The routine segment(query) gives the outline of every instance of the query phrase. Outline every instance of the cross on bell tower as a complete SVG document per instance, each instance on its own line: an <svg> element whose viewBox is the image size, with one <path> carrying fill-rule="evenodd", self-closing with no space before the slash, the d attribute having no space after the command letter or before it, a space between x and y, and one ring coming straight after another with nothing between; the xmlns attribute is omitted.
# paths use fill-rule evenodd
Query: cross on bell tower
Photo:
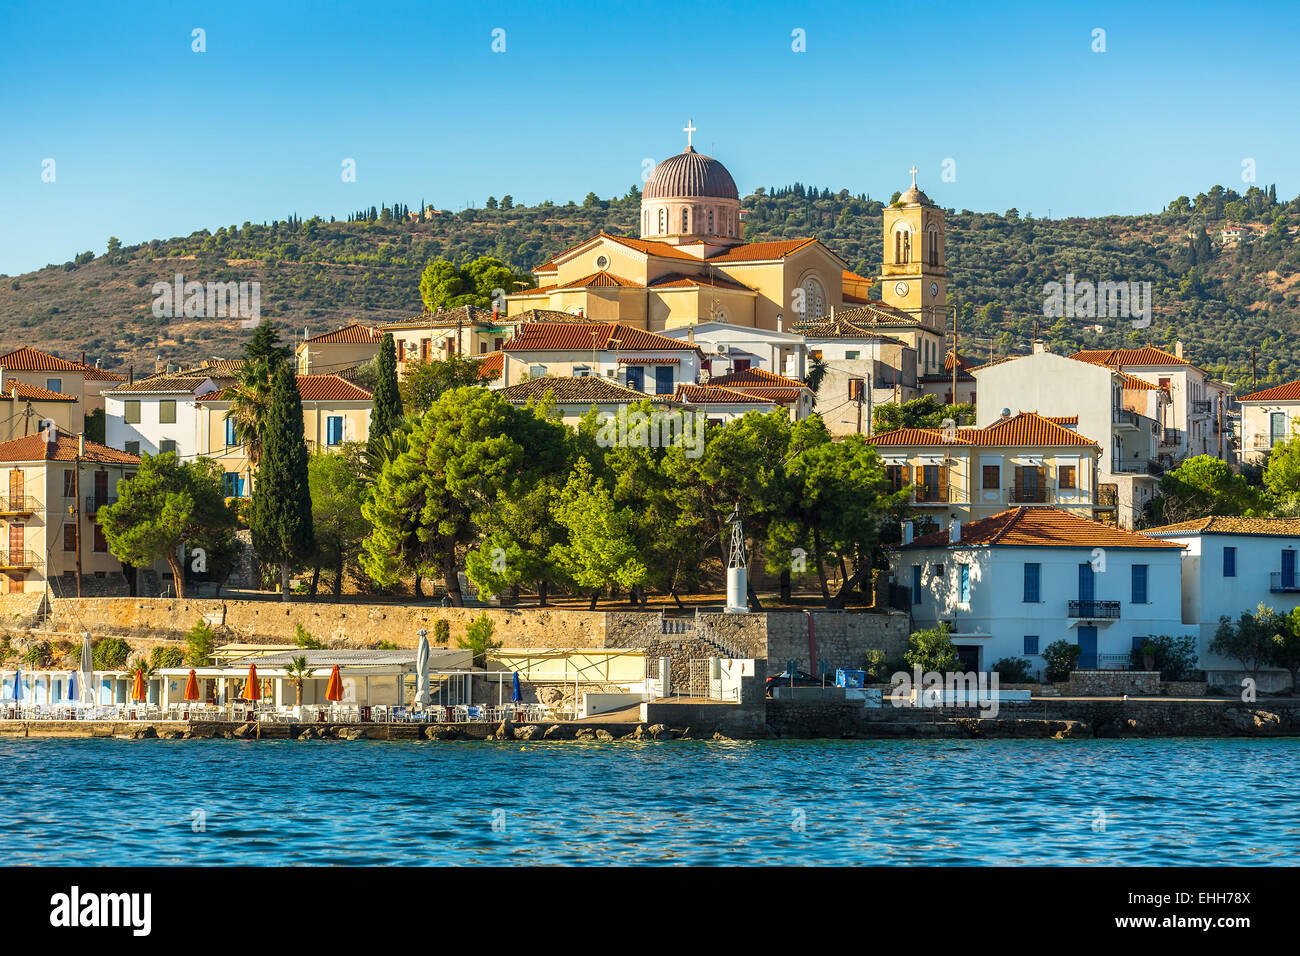
<svg viewBox="0 0 1300 956"><path fill-rule="evenodd" d="M914 190L916 187L916 177L918 170L916 166L913 164L909 171L911 175L912 179L911 185Z"/></svg>
<svg viewBox="0 0 1300 956"><path fill-rule="evenodd" d="M688 149L692 148L692 136L693 132L697 131L697 128L693 126L693 119L688 119L688 123L683 129L688 135Z"/></svg>

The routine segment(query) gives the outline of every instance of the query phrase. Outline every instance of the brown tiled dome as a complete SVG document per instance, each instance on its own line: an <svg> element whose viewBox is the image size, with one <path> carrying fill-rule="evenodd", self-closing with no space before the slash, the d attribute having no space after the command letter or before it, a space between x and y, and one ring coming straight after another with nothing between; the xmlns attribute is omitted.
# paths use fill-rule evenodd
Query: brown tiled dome
<svg viewBox="0 0 1300 956"><path fill-rule="evenodd" d="M669 158L656 166L650 178L646 183L643 195L645 199L690 198L717 198L739 200L738 190L732 177L725 167L717 160L699 153L689 145L684 152Z"/></svg>

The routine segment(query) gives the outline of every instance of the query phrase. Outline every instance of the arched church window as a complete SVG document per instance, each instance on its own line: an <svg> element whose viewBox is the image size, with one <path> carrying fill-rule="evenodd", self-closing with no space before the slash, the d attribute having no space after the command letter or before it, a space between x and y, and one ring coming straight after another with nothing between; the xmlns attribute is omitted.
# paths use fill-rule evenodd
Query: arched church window
<svg viewBox="0 0 1300 956"><path fill-rule="evenodd" d="M895 234L895 262L898 264L905 264L910 263L910 232L905 229L898 229Z"/></svg>
<svg viewBox="0 0 1300 956"><path fill-rule="evenodd" d="M929 265L934 266L939 266L939 239L937 229L931 228L928 233L927 237L928 241Z"/></svg>
<svg viewBox="0 0 1300 956"><path fill-rule="evenodd" d="M826 299L824 289L820 282L814 277L809 276L801 286L803 293L803 312L801 316L802 320L812 320L820 318L826 314Z"/></svg>

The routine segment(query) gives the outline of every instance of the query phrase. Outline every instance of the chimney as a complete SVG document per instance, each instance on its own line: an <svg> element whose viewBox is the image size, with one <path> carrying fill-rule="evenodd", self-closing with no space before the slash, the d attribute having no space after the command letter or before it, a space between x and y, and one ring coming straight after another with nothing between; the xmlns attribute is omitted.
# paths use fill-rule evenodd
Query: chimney
<svg viewBox="0 0 1300 956"><path fill-rule="evenodd" d="M86 354L84 348L80 353L80 362L83 366L85 364L85 360Z"/></svg>
<svg viewBox="0 0 1300 956"><path fill-rule="evenodd" d="M164 366L163 361L161 353L158 353L156 357L155 364L155 373L163 372Z"/></svg>
<svg viewBox="0 0 1300 956"><path fill-rule="evenodd" d="M912 519L906 519L902 525L902 544L907 545L913 543L914 537L914 523Z"/></svg>
<svg viewBox="0 0 1300 956"><path fill-rule="evenodd" d="M696 344L695 343L694 325L688 326L687 342L692 345Z"/></svg>
<svg viewBox="0 0 1300 956"><path fill-rule="evenodd" d="M85 457L85 437L83 432L78 437L78 457Z"/></svg>
<svg viewBox="0 0 1300 956"><path fill-rule="evenodd" d="M779 333L783 331L783 313L778 312L776 318L776 331Z"/></svg>
<svg viewBox="0 0 1300 956"><path fill-rule="evenodd" d="M128 367L128 384L133 384L134 378L134 367L132 363Z"/></svg>
<svg viewBox="0 0 1300 956"><path fill-rule="evenodd" d="M1033 354L1050 352L1050 348L1047 343L1041 340L1035 340L1033 344Z"/></svg>
<svg viewBox="0 0 1300 956"><path fill-rule="evenodd" d="M949 543L960 543L961 539L961 519L953 518L950 525L949 532Z"/></svg>
<svg viewBox="0 0 1300 956"><path fill-rule="evenodd" d="M1183 357L1183 342L1180 340L1176 340L1174 348L1174 353L1177 358L1182 359Z"/></svg>
<svg viewBox="0 0 1300 956"><path fill-rule="evenodd" d="M494 307L493 312L493 319L494 325L499 319L499 309Z"/></svg>
<svg viewBox="0 0 1300 956"><path fill-rule="evenodd" d="M0 364L0 394L2 394L4 390L5 374L5 368Z"/></svg>

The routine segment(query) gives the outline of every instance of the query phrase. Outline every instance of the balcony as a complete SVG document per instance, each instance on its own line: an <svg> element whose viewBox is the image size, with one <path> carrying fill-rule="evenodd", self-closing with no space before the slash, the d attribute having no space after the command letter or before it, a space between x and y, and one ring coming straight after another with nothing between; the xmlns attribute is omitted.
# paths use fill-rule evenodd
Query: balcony
<svg viewBox="0 0 1300 956"><path fill-rule="evenodd" d="M101 507L106 507L116 503L118 497L100 496L89 496L85 498L85 513L87 517L93 518Z"/></svg>
<svg viewBox="0 0 1300 956"><path fill-rule="evenodd" d="M1273 440L1271 436L1265 435L1254 435L1250 444L1251 450L1270 450L1273 446Z"/></svg>
<svg viewBox="0 0 1300 956"><path fill-rule="evenodd" d="M941 486L921 484L913 486L913 502L919 504L934 504L967 503L967 496L961 489L946 485Z"/></svg>
<svg viewBox="0 0 1300 956"><path fill-rule="evenodd" d="M1289 573L1283 572L1270 572L1270 593L1293 593L1300 592L1300 572L1294 572Z"/></svg>
<svg viewBox="0 0 1300 956"><path fill-rule="evenodd" d="M1084 600L1070 600L1068 604L1067 617L1077 619L1102 620L1116 620L1120 618L1120 601Z"/></svg>
<svg viewBox="0 0 1300 956"><path fill-rule="evenodd" d="M1112 409L1112 423L1118 427L1137 428L1139 424L1139 417L1136 412L1128 409L1118 408Z"/></svg>
<svg viewBox="0 0 1300 956"><path fill-rule="evenodd" d="M1097 494L1097 498L1096 507L1103 508L1115 508L1118 504L1118 486L1115 484L1099 484Z"/></svg>
<svg viewBox="0 0 1300 956"><path fill-rule="evenodd" d="M1163 473L1164 468L1159 461L1148 459L1134 459L1130 460L1113 460L1111 470L1112 474L1136 474L1158 476Z"/></svg>
<svg viewBox="0 0 1300 956"><path fill-rule="evenodd" d="M1193 415L1210 415L1213 402L1209 400L1192 400L1191 405Z"/></svg>
<svg viewBox="0 0 1300 956"><path fill-rule="evenodd" d="M0 495L0 516L29 515L39 510L39 504L35 498L27 495Z"/></svg>
<svg viewBox="0 0 1300 956"><path fill-rule="evenodd" d="M1161 446L1177 447L1184 444L1185 436L1185 431L1175 428L1165 428L1164 433L1160 440Z"/></svg>
<svg viewBox="0 0 1300 956"><path fill-rule="evenodd" d="M35 551L23 549L6 549L0 551L0 569L7 570L25 570L39 566L43 563Z"/></svg>
<svg viewBox="0 0 1300 956"><path fill-rule="evenodd" d="M1013 488L1008 491L1008 502L1012 504L1047 504L1051 499L1050 491L1045 485L1037 487L1021 487Z"/></svg>

